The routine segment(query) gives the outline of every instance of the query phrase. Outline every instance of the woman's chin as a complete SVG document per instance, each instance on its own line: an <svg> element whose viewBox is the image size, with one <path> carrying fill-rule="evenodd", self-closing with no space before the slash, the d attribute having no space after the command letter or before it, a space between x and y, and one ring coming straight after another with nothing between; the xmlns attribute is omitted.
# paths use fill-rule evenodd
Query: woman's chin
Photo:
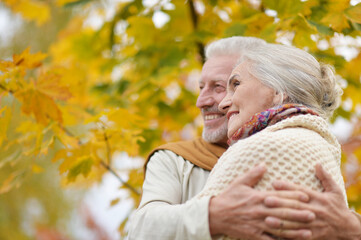
<svg viewBox="0 0 361 240"><path fill-rule="evenodd" d="M229 140L230 138L231 140L232 135L233 137L234 132L232 131L233 132L228 131L227 135Z"/></svg>

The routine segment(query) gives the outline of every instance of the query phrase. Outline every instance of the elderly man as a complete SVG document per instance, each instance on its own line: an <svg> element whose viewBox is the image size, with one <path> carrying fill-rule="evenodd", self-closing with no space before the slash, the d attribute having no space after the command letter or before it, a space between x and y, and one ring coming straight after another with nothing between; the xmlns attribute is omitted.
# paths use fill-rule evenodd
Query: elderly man
<svg viewBox="0 0 361 240"><path fill-rule="evenodd" d="M271 235L291 239L361 239L361 223L353 213L346 208L342 202L342 194L328 174L319 167L316 173L325 188L325 193L320 193L284 182L277 182L274 186L278 191L257 191L252 188L261 178L266 169L262 166L251 169L247 174L240 176L222 193L213 197L198 199L192 198L199 193L207 180L210 171L219 157L227 149L227 124L225 116L218 109L218 105L226 94L226 82L232 70L240 56L234 54L266 43L258 38L233 37L215 42L208 46L206 53L207 60L202 69L200 84L200 94L197 100L197 106L201 110L204 122L204 127L202 138L191 141L167 144L158 148L151 153L147 164L142 199L139 207L131 220L129 239L209 239L221 234L239 238L243 236L249 236L256 240L272 240Z"/></svg>

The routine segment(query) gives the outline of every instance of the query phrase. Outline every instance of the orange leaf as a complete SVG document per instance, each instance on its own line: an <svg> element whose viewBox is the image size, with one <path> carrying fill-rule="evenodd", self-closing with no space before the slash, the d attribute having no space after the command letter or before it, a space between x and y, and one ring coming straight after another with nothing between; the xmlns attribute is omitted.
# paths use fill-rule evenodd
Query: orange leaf
<svg viewBox="0 0 361 240"><path fill-rule="evenodd" d="M14 64L10 61L8 61L0 60L0 71L3 72L7 72L9 69L10 68L14 66Z"/></svg>
<svg viewBox="0 0 361 240"><path fill-rule="evenodd" d="M361 24L361 3L358 4L349 8L345 10L345 14L350 20L358 23Z"/></svg>
<svg viewBox="0 0 361 240"><path fill-rule="evenodd" d="M60 81L62 77L58 74L49 72L47 73L41 73L37 80L35 83L36 90L37 89L43 93L55 99L62 100L64 101L70 98L72 95L67 87L62 85Z"/></svg>
<svg viewBox="0 0 361 240"><path fill-rule="evenodd" d="M19 187L21 181L23 176L24 176L25 172L21 170L15 172L13 172L9 175L7 179L3 182L0 188L0 194L2 194L8 192L13 188L15 187L15 188Z"/></svg>
<svg viewBox="0 0 361 240"><path fill-rule="evenodd" d="M28 46L28 48L24 50L21 54L14 54L13 57L13 64L16 66L21 66L27 68L36 68L42 65L42 60L44 60L46 58L46 54L40 53L30 54L30 49Z"/></svg>
<svg viewBox="0 0 361 240"><path fill-rule="evenodd" d="M50 15L50 9L48 5L44 2L43 1L25 0L1 0L4 2L15 12L16 12L20 13L23 17L25 19L31 20L35 20L38 25L40 25L44 23L49 19Z"/></svg>
<svg viewBox="0 0 361 240"><path fill-rule="evenodd" d="M110 204L110 206L113 206L119 203L120 199L121 198L115 198L117 199L113 199Z"/></svg>
<svg viewBox="0 0 361 240"><path fill-rule="evenodd" d="M34 114L37 122L41 124L47 125L50 119L62 123L62 117L61 112L52 98L34 89L27 89L27 90L15 93L15 97L17 97L22 103L22 110L26 115Z"/></svg>

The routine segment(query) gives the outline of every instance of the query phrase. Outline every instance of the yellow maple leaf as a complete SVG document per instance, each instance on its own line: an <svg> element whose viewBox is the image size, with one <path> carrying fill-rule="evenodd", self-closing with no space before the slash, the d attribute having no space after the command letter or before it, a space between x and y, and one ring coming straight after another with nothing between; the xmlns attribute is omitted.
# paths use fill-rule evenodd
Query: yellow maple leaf
<svg viewBox="0 0 361 240"><path fill-rule="evenodd" d="M44 60L45 59L47 55L43 53L37 52L39 53L31 54L30 51L30 47L27 47L22 53L18 54L13 54L13 63L15 66L19 66L27 68L36 68L41 66L42 64L42 60Z"/></svg>
<svg viewBox="0 0 361 240"><path fill-rule="evenodd" d="M15 188L19 187L22 179L23 179L25 172L24 170L20 170L10 173L6 180L4 181L0 187L0 194L2 194L8 192L13 188L15 187Z"/></svg>
<svg viewBox="0 0 361 240"><path fill-rule="evenodd" d="M64 101L72 97L72 95L69 90L68 87L64 86L61 82L61 77L59 74L52 72L41 72L39 76L34 84L36 89L45 94L53 98L54 99L62 100Z"/></svg>
<svg viewBox="0 0 361 240"><path fill-rule="evenodd" d="M57 0L56 3L58 6L63 6L67 4L76 2L79 0Z"/></svg>
<svg viewBox="0 0 361 240"><path fill-rule="evenodd" d="M361 24L361 3L358 4L349 8L345 10L345 13L346 17L350 19L352 21Z"/></svg>
<svg viewBox="0 0 361 240"><path fill-rule="evenodd" d="M22 110L25 114L29 115L33 114L37 122L44 125L48 124L50 120L53 120L62 123L62 116L60 111L56 104L52 98L37 90L33 88L28 88L28 89L21 91L15 93L14 95L22 104Z"/></svg>
<svg viewBox="0 0 361 240"><path fill-rule="evenodd" d="M361 67L361 53L359 53L358 56L345 64L344 68L340 70L341 75L347 78L347 80L352 82L356 84L358 84L360 80L361 72L360 65Z"/></svg>
<svg viewBox="0 0 361 240"><path fill-rule="evenodd" d="M110 204L110 206L113 206L119 203L120 199L121 198L116 198L112 200Z"/></svg>
<svg viewBox="0 0 361 240"><path fill-rule="evenodd" d="M6 107L2 107L4 108L0 109L0 147L4 141L7 140L7 130L11 120L12 115L11 110L11 108Z"/></svg>
<svg viewBox="0 0 361 240"><path fill-rule="evenodd" d="M360 184L354 184L350 186L346 189L347 193L347 196L349 201L357 201L359 198L361 190Z"/></svg>
<svg viewBox="0 0 361 240"><path fill-rule="evenodd" d="M25 19L32 21L34 20L38 25L44 24L49 18L50 16L50 7L44 1L30 0L3 0L3 2L9 6L14 12L16 12L20 13L23 17Z"/></svg>
<svg viewBox="0 0 361 240"><path fill-rule="evenodd" d="M322 17L321 23L323 23L335 30L335 31L340 32L344 29L350 27L346 17L344 13L342 12L329 12L323 19Z"/></svg>
<svg viewBox="0 0 361 240"><path fill-rule="evenodd" d="M10 61L0 60L0 70L1 72L5 72L9 71L9 68L13 67L13 65L14 67L13 62Z"/></svg>
<svg viewBox="0 0 361 240"><path fill-rule="evenodd" d="M33 164L31 168L33 173L40 173L44 171L44 170L45 169L40 166L36 164Z"/></svg>

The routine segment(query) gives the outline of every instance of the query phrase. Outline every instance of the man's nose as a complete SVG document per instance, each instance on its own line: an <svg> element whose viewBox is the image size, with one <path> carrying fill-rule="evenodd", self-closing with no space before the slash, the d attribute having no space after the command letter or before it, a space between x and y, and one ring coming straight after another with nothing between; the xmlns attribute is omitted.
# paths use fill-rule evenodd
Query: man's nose
<svg viewBox="0 0 361 240"><path fill-rule="evenodd" d="M209 107L214 105L215 101L213 96L209 92L203 91L205 92L201 92L197 99L196 105L198 108Z"/></svg>

